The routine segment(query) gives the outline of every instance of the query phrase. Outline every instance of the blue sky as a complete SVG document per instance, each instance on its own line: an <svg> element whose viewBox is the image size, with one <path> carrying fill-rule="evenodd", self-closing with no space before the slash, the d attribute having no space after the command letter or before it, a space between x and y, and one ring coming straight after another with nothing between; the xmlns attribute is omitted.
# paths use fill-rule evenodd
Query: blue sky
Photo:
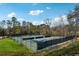
<svg viewBox="0 0 79 59"><path fill-rule="evenodd" d="M0 18L1 20L6 18L7 19L8 19L12 16L16 16L19 21L26 20L27 21L40 23L41 22L47 18L51 18L54 19L54 18L68 14L71 10L73 10L76 5L75 3L3 3L1 4L0 5Z"/></svg>

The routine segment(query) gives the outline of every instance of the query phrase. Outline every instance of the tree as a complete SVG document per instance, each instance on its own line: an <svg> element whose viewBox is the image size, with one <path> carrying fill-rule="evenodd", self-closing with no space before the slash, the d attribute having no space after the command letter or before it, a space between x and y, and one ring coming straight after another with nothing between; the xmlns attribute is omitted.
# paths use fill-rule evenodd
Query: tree
<svg viewBox="0 0 79 59"><path fill-rule="evenodd" d="M68 20L71 28L73 28L74 34L75 35L75 39L77 39L77 32L79 19L79 5L77 5L74 9L74 11L73 12L68 14ZM75 42L74 39L73 42Z"/></svg>
<svg viewBox="0 0 79 59"><path fill-rule="evenodd" d="M26 30L28 35L31 35L32 33L33 28L32 30L33 24L30 22L24 22L23 26L24 24L24 28L25 26L27 30Z"/></svg>
<svg viewBox="0 0 79 59"><path fill-rule="evenodd" d="M46 32L48 29L49 33L48 36L52 35L51 34L51 19L47 18L48 19L44 20L44 22L46 25L45 29L46 27Z"/></svg>
<svg viewBox="0 0 79 59"><path fill-rule="evenodd" d="M26 21L22 21L22 29L21 30L22 34L26 34L27 32L27 22Z"/></svg>
<svg viewBox="0 0 79 59"><path fill-rule="evenodd" d="M21 32L21 25L19 21L16 21L15 30L15 31L18 36Z"/></svg>
<svg viewBox="0 0 79 59"><path fill-rule="evenodd" d="M68 18L69 26L69 35L70 35L74 34L75 30L74 29L75 25L74 27L75 21L74 22L75 19L70 15L72 14L68 14Z"/></svg>
<svg viewBox="0 0 79 59"><path fill-rule="evenodd" d="M62 33L63 32L62 36L63 34L63 37L65 33L64 30L64 25L65 27L64 22L63 16L62 18L61 16L59 22L59 26L62 30L63 29Z"/></svg>
<svg viewBox="0 0 79 59"><path fill-rule="evenodd" d="M12 23L13 31L13 35L17 34L16 33L16 24L17 20L16 17L12 17Z"/></svg>
<svg viewBox="0 0 79 59"><path fill-rule="evenodd" d="M11 31L12 23L10 20L7 20L7 34L10 35L11 35Z"/></svg>
<svg viewBox="0 0 79 59"><path fill-rule="evenodd" d="M5 27L6 21L4 20L2 20L1 25L3 29L3 32L2 34L4 37L5 33Z"/></svg>

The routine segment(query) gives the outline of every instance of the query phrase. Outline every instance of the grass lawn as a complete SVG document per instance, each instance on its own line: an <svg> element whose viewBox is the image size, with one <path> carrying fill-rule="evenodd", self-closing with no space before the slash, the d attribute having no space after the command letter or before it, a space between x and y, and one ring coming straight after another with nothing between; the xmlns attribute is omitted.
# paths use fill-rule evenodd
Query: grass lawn
<svg viewBox="0 0 79 59"><path fill-rule="evenodd" d="M75 56L73 55L79 55L79 41L76 41L74 46L71 44L68 46L64 48L59 50L53 51L47 54L47 56L73 56L71 55Z"/></svg>
<svg viewBox="0 0 79 59"><path fill-rule="evenodd" d="M0 40L0 55L29 55L30 53L29 49L28 49L25 47L12 40L8 38Z"/></svg>

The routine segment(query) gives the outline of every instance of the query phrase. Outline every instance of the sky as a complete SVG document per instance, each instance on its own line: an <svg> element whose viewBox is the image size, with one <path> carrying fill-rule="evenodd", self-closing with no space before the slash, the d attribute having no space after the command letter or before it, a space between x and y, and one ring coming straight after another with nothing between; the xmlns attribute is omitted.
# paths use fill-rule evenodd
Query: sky
<svg viewBox="0 0 79 59"><path fill-rule="evenodd" d="M65 15L66 15L71 11L72 11L77 4L75 3L1 3L0 6L0 20L6 19L4 20L9 19L11 19L12 16L15 16L18 20L19 21L23 21L23 20L31 22L33 22L33 24L39 24L43 23L44 20L48 18L52 19L52 23L53 22L56 20L58 20L58 17L63 16L65 19Z"/></svg>

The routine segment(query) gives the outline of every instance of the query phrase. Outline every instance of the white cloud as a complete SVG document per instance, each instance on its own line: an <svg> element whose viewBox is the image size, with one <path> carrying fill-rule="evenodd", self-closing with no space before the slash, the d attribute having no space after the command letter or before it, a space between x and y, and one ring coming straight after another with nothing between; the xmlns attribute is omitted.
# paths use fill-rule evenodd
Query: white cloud
<svg viewBox="0 0 79 59"><path fill-rule="evenodd" d="M43 24L43 21L38 22L40 21L33 21L33 23L32 21L33 25L38 25Z"/></svg>
<svg viewBox="0 0 79 59"><path fill-rule="evenodd" d="M53 21L52 19L52 26L55 27L53 26L58 26L62 23L63 25L63 22L65 26L66 25L68 24L67 17L68 16L64 15L60 17L56 17ZM61 19L62 17L62 21Z"/></svg>
<svg viewBox="0 0 79 59"><path fill-rule="evenodd" d="M16 17L16 13L13 12L9 14L8 13L8 17L12 18L10 17Z"/></svg>
<svg viewBox="0 0 79 59"><path fill-rule="evenodd" d="M67 16L65 15L61 16L63 17L63 20L65 24L68 24Z"/></svg>
<svg viewBox="0 0 79 59"><path fill-rule="evenodd" d="M46 7L47 10L48 8L48 10L52 8L50 7Z"/></svg>
<svg viewBox="0 0 79 59"><path fill-rule="evenodd" d="M31 10L29 13L30 15L35 16L42 14L44 11L42 10Z"/></svg>
<svg viewBox="0 0 79 59"><path fill-rule="evenodd" d="M19 18L16 20L20 21L24 21L26 19L22 18Z"/></svg>

